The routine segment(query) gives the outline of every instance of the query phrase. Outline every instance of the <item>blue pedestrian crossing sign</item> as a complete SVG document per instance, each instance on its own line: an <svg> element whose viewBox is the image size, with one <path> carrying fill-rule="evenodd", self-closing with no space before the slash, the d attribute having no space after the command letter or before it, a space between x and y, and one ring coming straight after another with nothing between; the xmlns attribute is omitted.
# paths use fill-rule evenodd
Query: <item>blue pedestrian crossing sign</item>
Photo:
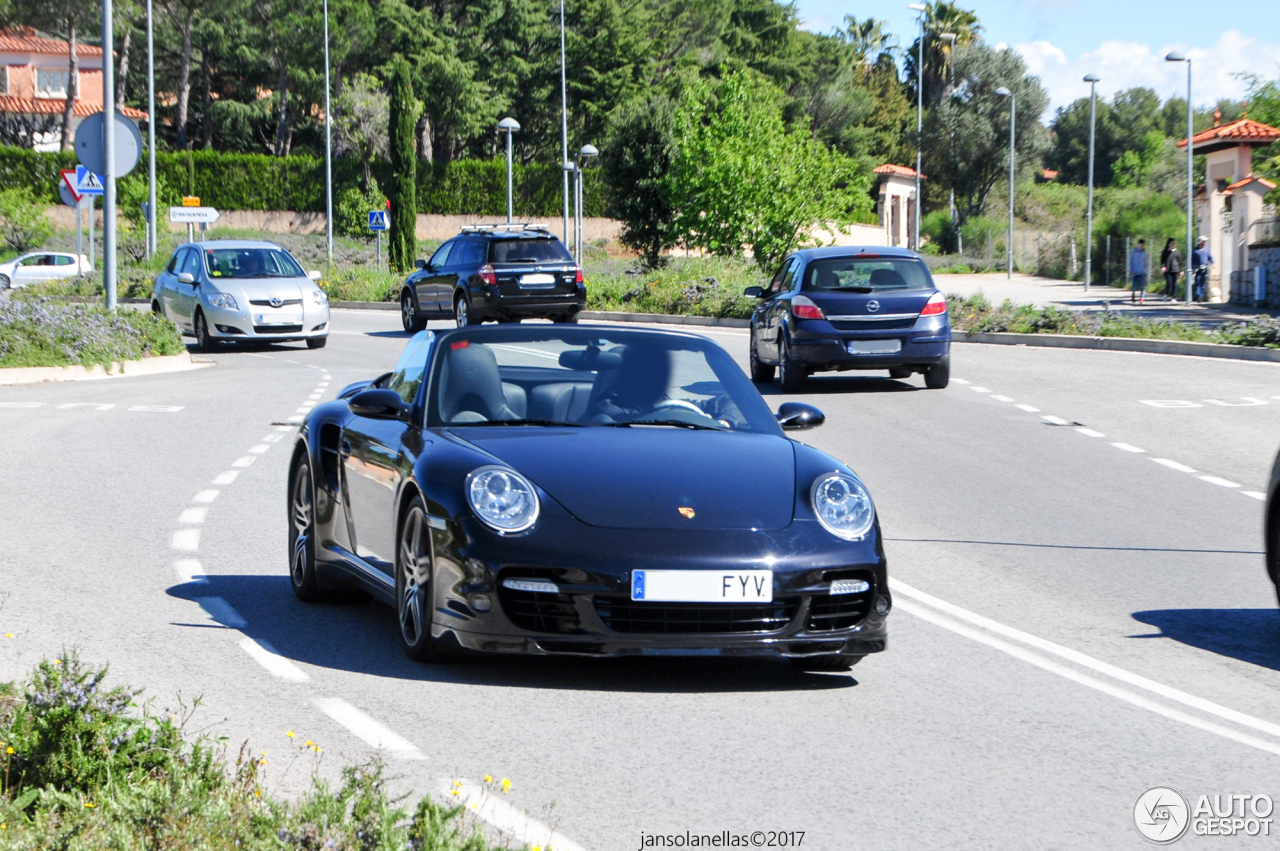
<svg viewBox="0 0 1280 851"><path fill-rule="evenodd" d="M104 189L100 177L81 164L76 166L76 192L82 196L88 195L99 196L104 194Z"/></svg>
<svg viewBox="0 0 1280 851"><path fill-rule="evenodd" d="M384 231L389 229L389 216L387 212L375 210L368 213L368 229L371 231Z"/></svg>

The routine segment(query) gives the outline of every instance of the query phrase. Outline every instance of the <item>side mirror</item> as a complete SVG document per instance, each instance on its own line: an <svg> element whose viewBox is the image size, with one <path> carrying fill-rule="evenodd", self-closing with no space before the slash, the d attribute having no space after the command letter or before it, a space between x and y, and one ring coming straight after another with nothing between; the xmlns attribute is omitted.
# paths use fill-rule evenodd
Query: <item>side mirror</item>
<svg viewBox="0 0 1280 851"><path fill-rule="evenodd" d="M194 277L191 273L186 272L178 273L177 279L179 283L193 285L197 284Z"/></svg>
<svg viewBox="0 0 1280 851"><path fill-rule="evenodd" d="M321 279L322 276L320 271L316 270L312 270L307 273L308 278L313 281L317 281Z"/></svg>
<svg viewBox="0 0 1280 851"><path fill-rule="evenodd" d="M349 408L354 415L377 419L400 419L408 412L408 407L404 403L399 394L392 390L379 388L363 390L353 396L348 403Z"/></svg>
<svg viewBox="0 0 1280 851"><path fill-rule="evenodd" d="M417 259L414 264L416 269L424 271L428 269L427 261L424 259Z"/></svg>
<svg viewBox="0 0 1280 851"><path fill-rule="evenodd" d="M825 415L820 409L808 404L796 402L787 402L780 406L776 415L777 420L784 430L798 430L807 429L822 425L825 421Z"/></svg>
<svg viewBox="0 0 1280 851"><path fill-rule="evenodd" d="M748 297L759 298L763 297L764 293L763 288L759 286L749 286L744 291L744 295Z"/></svg>

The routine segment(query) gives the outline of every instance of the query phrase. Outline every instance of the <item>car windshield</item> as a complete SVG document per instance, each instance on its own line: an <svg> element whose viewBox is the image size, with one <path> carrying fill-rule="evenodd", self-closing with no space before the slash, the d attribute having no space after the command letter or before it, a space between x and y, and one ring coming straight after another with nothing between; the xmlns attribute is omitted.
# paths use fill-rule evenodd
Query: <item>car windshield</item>
<svg viewBox="0 0 1280 851"><path fill-rule="evenodd" d="M454 331L440 337L428 394L427 417L428 427L506 425L510 426L661 427L781 434L779 426L761 396L730 356L708 339L658 332L532 326L518 329L482 329Z"/></svg>
<svg viewBox="0 0 1280 851"><path fill-rule="evenodd" d="M876 292L898 290L934 289L932 281L923 262L912 258L851 256L847 257L827 258L810 261L806 267L802 285L802 291L835 291Z"/></svg>
<svg viewBox="0 0 1280 851"><path fill-rule="evenodd" d="M268 248L229 248L205 249L205 261L208 275L213 278L251 278L306 277L298 262L284 248Z"/></svg>
<svg viewBox="0 0 1280 851"><path fill-rule="evenodd" d="M495 239L490 242L489 255L489 263L550 262L571 262L572 258L559 239L548 238L526 239Z"/></svg>

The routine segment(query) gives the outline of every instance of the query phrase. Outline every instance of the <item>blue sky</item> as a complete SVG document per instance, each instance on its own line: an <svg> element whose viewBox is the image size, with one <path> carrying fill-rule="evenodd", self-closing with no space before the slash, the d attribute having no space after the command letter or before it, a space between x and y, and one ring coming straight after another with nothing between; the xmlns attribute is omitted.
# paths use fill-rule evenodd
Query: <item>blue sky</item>
<svg viewBox="0 0 1280 851"><path fill-rule="evenodd" d="M1052 98L1052 109L1087 94L1088 88L1079 78L1091 71L1103 78L1098 90L1109 97L1115 91L1137 85L1154 87L1163 97L1186 90L1185 66L1162 61L1170 49L1189 50L1194 60L1193 99L1199 104L1209 104L1221 97L1243 97L1246 85L1232 75L1244 71L1272 78L1280 77L1280 2L1276 0L1240 0L1220 6L1187 0L989 0L965 3L960 4L977 12L989 44L1012 46L1024 56L1032 72L1040 75ZM915 13L907 9L909 0L796 0L802 22L809 29L823 32L840 25L845 15L882 18L904 46L911 44L916 30ZM1217 8L1231 13L1217 17L1211 13Z"/></svg>

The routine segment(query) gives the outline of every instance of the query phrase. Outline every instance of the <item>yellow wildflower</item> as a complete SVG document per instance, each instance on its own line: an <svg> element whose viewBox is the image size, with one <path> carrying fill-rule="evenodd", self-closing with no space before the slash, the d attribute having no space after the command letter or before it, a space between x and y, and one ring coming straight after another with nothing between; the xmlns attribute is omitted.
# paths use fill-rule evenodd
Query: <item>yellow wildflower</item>
<svg viewBox="0 0 1280 851"><path fill-rule="evenodd" d="M55 665L59 665L61 664L61 660L59 659L54 659L54 663Z"/></svg>
<svg viewBox="0 0 1280 851"><path fill-rule="evenodd" d="M6 753L10 755L14 754L15 750L12 746L8 746L6 749Z"/></svg>
<svg viewBox="0 0 1280 851"><path fill-rule="evenodd" d="M89 802L85 802L84 805L85 808L95 808L96 804Z"/></svg>
<svg viewBox="0 0 1280 851"><path fill-rule="evenodd" d="M295 733L292 731L286 731L285 735L289 738L291 738L291 739L295 737ZM309 741L308 744L310 744Z"/></svg>
<svg viewBox="0 0 1280 851"><path fill-rule="evenodd" d="M502 790L504 794L508 793L512 785L511 781L504 777L501 781Z"/></svg>
<svg viewBox="0 0 1280 851"><path fill-rule="evenodd" d="M492 783L493 779L491 775L487 774L484 777L484 781L487 783Z"/></svg>
<svg viewBox="0 0 1280 851"><path fill-rule="evenodd" d="M460 793L458 789L454 788L450 793L454 796L458 796Z"/></svg>

